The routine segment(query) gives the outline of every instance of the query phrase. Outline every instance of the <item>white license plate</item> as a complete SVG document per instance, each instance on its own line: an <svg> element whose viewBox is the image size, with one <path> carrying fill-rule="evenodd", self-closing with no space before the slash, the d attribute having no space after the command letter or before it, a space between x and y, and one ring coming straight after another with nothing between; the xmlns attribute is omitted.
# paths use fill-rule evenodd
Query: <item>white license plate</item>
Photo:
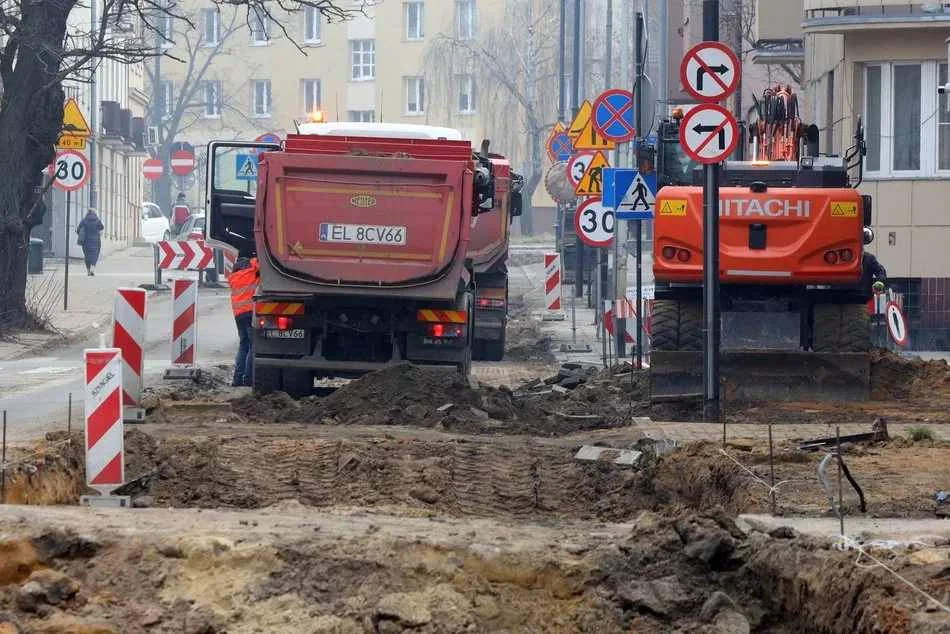
<svg viewBox="0 0 950 634"><path fill-rule="evenodd" d="M405 245L407 238L407 228L403 226L371 225L326 223L321 223L319 230L319 238L321 242L350 243L386 245Z"/></svg>
<svg viewBox="0 0 950 634"><path fill-rule="evenodd" d="M264 333L265 338L288 339L305 339L305 329L278 330L274 329L266 329Z"/></svg>

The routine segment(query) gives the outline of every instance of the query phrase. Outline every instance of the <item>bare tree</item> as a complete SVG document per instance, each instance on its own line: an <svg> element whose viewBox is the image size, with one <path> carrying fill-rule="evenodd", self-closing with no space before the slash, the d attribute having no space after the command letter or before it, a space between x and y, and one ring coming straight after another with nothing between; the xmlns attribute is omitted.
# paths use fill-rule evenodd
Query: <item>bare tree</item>
<svg viewBox="0 0 950 634"><path fill-rule="evenodd" d="M523 233L532 233L532 197L543 178L544 142L556 117L557 97L557 56L558 6L556 0L512 0L497 22L479 26L478 33L470 37L460 37L458 33L438 35L429 45L423 58L423 69L430 94L428 111L442 122L453 122L458 115L459 82L472 80L477 91L477 105L488 136L495 141L495 147L525 172L524 208L521 224ZM445 112L439 112L436 105L441 105Z"/></svg>
<svg viewBox="0 0 950 634"><path fill-rule="evenodd" d="M42 200L42 170L52 161L56 141L61 132L64 103L63 81L69 79L87 79L102 59L112 59L124 63L140 63L155 54L151 36L155 34L155 16L167 15L186 20L168 0L104 0L93 23L71 13L75 10L86 14L88 7L77 0L0 0L0 80L3 86L3 97L0 103L0 141L5 151L0 157L0 280L0 320L10 328L28 325L26 306L27 250L30 229L40 224L46 210ZM315 8L330 20L344 19L359 8L343 8L338 0L251 0L215 0L215 4L245 8L246 12L259 11L269 16L273 12L296 11L308 6ZM143 24L144 37L127 37L118 24Z"/></svg>

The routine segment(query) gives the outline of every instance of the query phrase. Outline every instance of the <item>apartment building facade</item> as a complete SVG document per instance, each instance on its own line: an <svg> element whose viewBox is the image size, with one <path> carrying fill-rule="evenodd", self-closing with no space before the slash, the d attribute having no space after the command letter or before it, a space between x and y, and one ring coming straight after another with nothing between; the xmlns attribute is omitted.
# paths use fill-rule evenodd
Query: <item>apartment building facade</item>
<svg viewBox="0 0 950 634"><path fill-rule="evenodd" d="M870 247L887 269L893 288L902 294L905 311L909 317L912 342L917 349L950 349L950 249L950 213L946 207L950 196L950 100L936 88L948 81L948 36L950 32L950 8L939 2L905 2L873 0L805 0L803 17L805 69L808 98L805 112L826 123L824 151L840 154L850 148L860 118L867 142L862 191L873 196L875 241Z"/></svg>

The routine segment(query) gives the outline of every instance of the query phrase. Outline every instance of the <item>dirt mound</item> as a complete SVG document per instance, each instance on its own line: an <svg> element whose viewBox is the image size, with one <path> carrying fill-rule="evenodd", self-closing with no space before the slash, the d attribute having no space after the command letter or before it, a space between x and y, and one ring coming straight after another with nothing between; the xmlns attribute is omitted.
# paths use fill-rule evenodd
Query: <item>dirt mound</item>
<svg viewBox="0 0 950 634"><path fill-rule="evenodd" d="M558 436L582 430L616 427L630 424L630 417L646 410L647 381L645 375L627 373L622 377L585 370L567 370L545 381L535 380L536 391L514 391L508 388L471 383L456 373L400 364L364 376L347 384L326 397L305 399L297 402L280 393L263 396L243 396L231 401L233 412L257 422L296 422L333 425L399 425L432 428L452 432L482 434L530 434L538 436Z"/></svg>
<svg viewBox="0 0 950 634"><path fill-rule="evenodd" d="M169 530L173 518L153 518L166 537L158 537L140 527L129 535L78 519L82 532L42 530L19 524L0 541L0 552L17 553L21 574L0 581L0 630L44 633L249 632L415 632L437 634L464 632L706 632L883 632L941 633L946 622L909 588L880 567L856 566L854 552L838 552L826 542L798 536L793 531L746 533L720 511L703 514L640 514L628 535L600 529L594 538L587 526L544 532L537 545L507 546L509 539L525 542L531 526L433 526L419 534L420 525L380 515L370 531L359 517L353 522L360 530L345 531L324 515L308 514L309 536L294 521L292 506L274 509L282 517L279 531L252 528L268 519L258 513L237 540L180 526L178 531ZM939 596L945 587L943 564L912 565L905 554L891 553L887 564L924 591Z"/></svg>
<svg viewBox="0 0 950 634"><path fill-rule="evenodd" d="M945 360L925 360L915 357L905 357L887 350L879 349L872 353L871 364L871 381L872 399L877 400L908 399L927 399L936 397L950 397L950 366Z"/></svg>

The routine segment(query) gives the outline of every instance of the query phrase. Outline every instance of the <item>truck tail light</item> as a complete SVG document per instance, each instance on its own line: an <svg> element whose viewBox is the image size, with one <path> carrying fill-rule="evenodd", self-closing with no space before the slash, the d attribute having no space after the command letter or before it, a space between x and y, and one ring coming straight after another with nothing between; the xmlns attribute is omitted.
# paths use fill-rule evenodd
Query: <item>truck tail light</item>
<svg viewBox="0 0 950 634"><path fill-rule="evenodd" d="M691 252L686 249L678 249L676 256L679 261L684 263L689 261L691 258Z"/></svg>
<svg viewBox="0 0 950 634"><path fill-rule="evenodd" d="M427 335L433 338L460 338L464 336L464 327L459 324L452 324L434 323L427 326Z"/></svg>
<svg viewBox="0 0 950 634"><path fill-rule="evenodd" d="M291 317L285 316L278 316L276 319L276 325L279 330L288 330L291 328L293 321Z"/></svg>
<svg viewBox="0 0 950 634"><path fill-rule="evenodd" d="M483 298L478 298L476 304L478 308L489 309L505 309L505 299L495 298L481 297Z"/></svg>
<svg viewBox="0 0 950 634"><path fill-rule="evenodd" d="M827 264L832 265L836 264L839 259L838 253L834 251L826 251L824 254L824 260Z"/></svg>
<svg viewBox="0 0 950 634"><path fill-rule="evenodd" d="M838 251L838 257L842 263L850 263L854 258L854 254L852 250L846 248Z"/></svg>
<svg viewBox="0 0 950 634"><path fill-rule="evenodd" d="M677 251L674 247L670 246L664 246L661 251L663 258L670 260L674 259L677 255Z"/></svg>

